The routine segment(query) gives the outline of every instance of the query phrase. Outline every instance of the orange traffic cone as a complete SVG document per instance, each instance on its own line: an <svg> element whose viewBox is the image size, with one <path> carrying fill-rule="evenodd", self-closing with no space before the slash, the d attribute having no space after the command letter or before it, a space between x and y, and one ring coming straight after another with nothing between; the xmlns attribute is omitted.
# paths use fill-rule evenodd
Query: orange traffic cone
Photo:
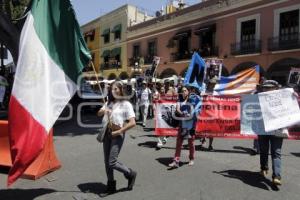
<svg viewBox="0 0 300 200"><path fill-rule="evenodd" d="M61 165L56 155L53 143L53 130L51 130L49 134L46 142L44 148L40 154L35 160L27 169L23 175L24 176L21 177L35 180L47 174L60 168L62 166ZM10 167L12 166L10 150L8 135L8 122L6 121L0 121L0 166L5 166Z"/></svg>

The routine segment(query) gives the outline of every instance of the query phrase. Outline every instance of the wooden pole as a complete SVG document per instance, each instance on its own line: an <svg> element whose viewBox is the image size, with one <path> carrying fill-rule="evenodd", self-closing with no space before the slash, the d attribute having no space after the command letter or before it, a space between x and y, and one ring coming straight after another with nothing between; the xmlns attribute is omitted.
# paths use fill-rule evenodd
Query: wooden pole
<svg viewBox="0 0 300 200"><path fill-rule="evenodd" d="M103 95L103 92L101 87L100 84L97 73L95 69L94 65L92 61L90 61L91 67L92 65L93 71L94 73L96 78L97 84L99 88L100 93ZM105 99L103 96L102 101L104 103L105 103Z"/></svg>

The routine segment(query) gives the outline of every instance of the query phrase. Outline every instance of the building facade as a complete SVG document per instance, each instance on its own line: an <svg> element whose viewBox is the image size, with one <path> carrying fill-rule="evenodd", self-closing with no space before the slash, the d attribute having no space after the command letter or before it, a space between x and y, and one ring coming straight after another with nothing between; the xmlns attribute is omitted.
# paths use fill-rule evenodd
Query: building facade
<svg viewBox="0 0 300 200"><path fill-rule="evenodd" d="M92 57L92 61L94 66L97 73L99 73L100 57L100 25L99 18L98 18L82 26L81 29L83 33L84 38L89 49L91 53ZM87 71L92 71L91 65L89 68L85 69Z"/></svg>
<svg viewBox="0 0 300 200"><path fill-rule="evenodd" d="M136 25L128 28L127 50L129 69L132 77L134 75L137 61L143 71L151 63L154 56L161 56L161 61L157 71L159 76L163 78L173 75L177 75L184 76L186 70L193 52L197 52L204 58L216 57L222 59L224 64L223 71L223 75L233 74L244 69L258 65L261 67L261 71L266 77L278 80L280 83L285 84L291 67L300 67L300 35L299 31L300 19L300 4L299 0L208 0L180 10Z"/></svg>
<svg viewBox="0 0 300 200"><path fill-rule="evenodd" d="M93 62L97 72L101 76L110 80L118 78L125 79L129 77L128 73L127 44L127 29L128 27L145 21L152 18L152 17L148 15L135 6L128 5L124 5L88 23L82 27L83 33L88 46L91 51L93 58Z"/></svg>

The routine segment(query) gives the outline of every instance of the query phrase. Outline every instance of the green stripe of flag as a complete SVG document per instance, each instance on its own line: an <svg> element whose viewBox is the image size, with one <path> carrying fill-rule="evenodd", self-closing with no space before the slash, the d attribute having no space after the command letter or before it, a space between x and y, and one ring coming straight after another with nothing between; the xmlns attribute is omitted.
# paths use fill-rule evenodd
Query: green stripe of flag
<svg viewBox="0 0 300 200"><path fill-rule="evenodd" d="M79 25L77 21L75 12L69 0L33 0L31 10L31 12L34 18L34 26L37 34L50 56L54 61L65 73L68 77L76 83L78 77L82 70L88 63L91 58L90 53L82 36Z"/></svg>

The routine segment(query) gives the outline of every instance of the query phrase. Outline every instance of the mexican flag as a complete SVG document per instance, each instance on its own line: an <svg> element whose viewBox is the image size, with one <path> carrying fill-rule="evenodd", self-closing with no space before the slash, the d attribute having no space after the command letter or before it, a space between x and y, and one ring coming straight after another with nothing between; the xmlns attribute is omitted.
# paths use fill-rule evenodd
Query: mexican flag
<svg viewBox="0 0 300 200"><path fill-rule="evenodd" d="M13 165L9 172L8 181L9 186L18 179L41 152L50 130L69 101L75 93L77 89L77 80L83 68L87 65L91 58L90 54L83 39L73 8L69 0L33 0L33 1L21 34L19 50L19 56L9 108L9 125L11 152Z"/></svg>

